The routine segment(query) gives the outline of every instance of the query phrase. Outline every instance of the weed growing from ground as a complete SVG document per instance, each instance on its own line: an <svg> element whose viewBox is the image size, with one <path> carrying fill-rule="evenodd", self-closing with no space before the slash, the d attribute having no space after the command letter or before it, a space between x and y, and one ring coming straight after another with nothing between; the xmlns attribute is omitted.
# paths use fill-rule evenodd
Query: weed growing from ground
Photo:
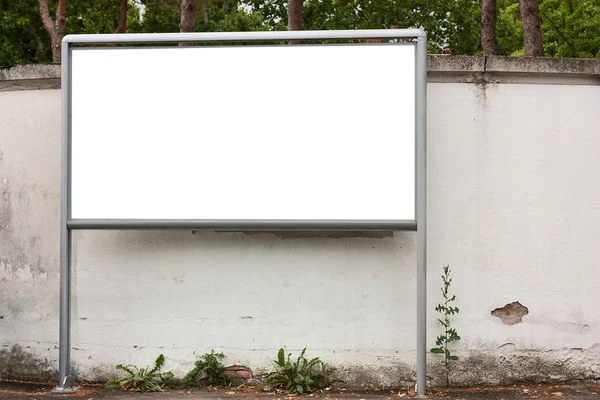
<svg viewBox="0 0 600 400"><path fill-rule="evenodd" d="M116 366L116 369L126 372L126 376L121 378L115 379L110 381L106 384L106 388L111 389L122 389L140 392L158 392L164 390L167 382L174 375L170 372L160 372L165 360L163 354L160 354L156 360L152 369L149 366L145 368L139 368L133 365L126 365L120 364Z"/></svg>
<svg viewBox="0 0 600 400"><path fill-rule="evenodd" d="M308 360L304 356L306 348L303 349L295 362L291 360L291 352L285 358L285 349L281 348L278 352L278 357L274 362L276 365L276 371L272 372L267 375L267 381L272 384L278 385L283 387L286 394L301 394L310 392L314 389L321 389L331 385L331 375L333 370L326 366L318 357Z"/></svg>
<svg viewBox="0 0 600 400"><path fill-rule="evenodd" d="M439 321L443 328L443 333L436 338L436 346L430 350L432 353L445 355L442 361L445 369L446 386L449 386L449 362L460 359L452 354L449 348L450 343L461 339L456 330L451 327L451 316L459 313L459 308L451 305L456 299L456 295L450 295L449 292L452 280L450 276L451 269L446 265L443 269L441 290L444 298L444 302L437 305L435 309L442 317Z"/></svg>
<svg viewBox="0 0 600 400"><path fill-rule="evenodd" d="M215 353L213 349L210 353L206 353L200 357L200 359L196 361L195 368L191 371L183 378L182 383L185 387L192 387L197 385L198 376L201 374L206 376L206 381L209 386L215 386L219 387L228 386L231 381L230 377L225 373L225 368L222 361L226 356L222 353Z"/></svg>

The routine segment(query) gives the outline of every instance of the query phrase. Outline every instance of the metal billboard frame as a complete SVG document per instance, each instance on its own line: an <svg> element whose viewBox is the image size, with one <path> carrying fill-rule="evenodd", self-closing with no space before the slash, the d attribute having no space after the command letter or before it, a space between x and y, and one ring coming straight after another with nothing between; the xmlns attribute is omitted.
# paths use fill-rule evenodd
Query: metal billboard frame
<svg viewBox="0 0 600 400"><path fill-rule="evenodd" d="M62 39L61 94L62 105L61 116L62 123L61 134L62 156L61 165L60 294L59 357L59 382L54 392L69 393L75 390L71 371L71 231L83 229L195 229L218 230L281 230L296 231L302 230L417 231L417 373L416 394L424 397L426 388L426 154L427 34L421 29L380 30L294 31L196 33L121 34L67 35ZM72 220L71 215L71 53L73 45L188 43L259 42L297 40L362 40L367 39L416 39L415 74L415 174L415 220L221 220Z"/></svg>

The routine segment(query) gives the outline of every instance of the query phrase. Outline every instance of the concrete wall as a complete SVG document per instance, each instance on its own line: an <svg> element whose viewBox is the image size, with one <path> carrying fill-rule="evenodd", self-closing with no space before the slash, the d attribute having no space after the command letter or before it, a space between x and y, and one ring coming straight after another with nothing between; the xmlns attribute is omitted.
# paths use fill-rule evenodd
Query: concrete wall
<svg viewBox="0 0 600 400"><path fill-rule="evenodd" d="M525 380L555 381L600 379L600 315L597 311L600 253L600 63L592 60L550 60L461 57L431 57L428 105L428 148L429 342L432 347L440 330L433 309L440 300L440 274L442 266L451 264L460 313L453 319L462 338L454 347L461 360L454 364L451 380L457 384L499 384ZM258 371L267 369L281 345L293 350L308 346L310 356L318 356L339 368L340 375L350 384L395 386L408 385L414 380L415 348L415 233L371 235L165 231L79 231L74 234L73 369L79 379L101 380L111 376L115 363L149 364L160 352L167 357L167 367L181 376L190 369L196 356L213 349L227 353L226 364L244 364ZM52 71L15 70L4 76L0 98L0 376L52 377L56 374L58 326L59 131L60 105L56 66ZM429 355L432 384L443 382L438 357ZM524 308L491 311L517 301L529 311L517 324Z"/></svg>

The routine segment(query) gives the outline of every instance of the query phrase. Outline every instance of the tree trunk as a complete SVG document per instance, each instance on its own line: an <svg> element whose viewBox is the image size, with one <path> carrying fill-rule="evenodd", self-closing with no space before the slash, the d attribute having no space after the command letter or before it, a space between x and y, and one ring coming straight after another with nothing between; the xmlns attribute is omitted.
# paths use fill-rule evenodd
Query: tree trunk
<svg viewBox="0 0 600 400"><path fill-rule="evenodd" d="M119 19L118 25L115 31L115 33L125 33L127 28L127 16L128 4L128 0L121 0Z"/></svg>
<svg viewBox="0 0 600 400"><path fill-rule="evenodd" d="M288 0L288 30L291 31L302 30L302 14L303 0ZM301 41L294 40L290 40L288 44L297 44Z"/></svg>
<svg viewBox="0 0 600 400"><path fill-rule="evenodd" d="M526 56L543 56L544 54L542 39L538 5L537 0L520 0L520 10L523 33L525 52Z"/></svg>
<svg viewBox="0 0 600 400"><path fill-rule="evenodd" d="M197 0L181 0L181 13L180 28L180 32L195 32L196 28L196 20ZM181 42L178 46L192 46L194 43L189 43Z"/></svg>
<svg viewBox="0 0 600 400"><path fill-rule="evenodd" d="M53 21L49 13L48 0L39 0L40 12L41 19L45 28L48 32L51 39L53 61L59 63L61 62L61 42L64 36L66 21L66 4L67 0L59 0L55 21Z"/></svg>
<svg viewBox="0 0 600 400"><path fill-rule="evenodd" d="M196 28L196 20L197 0L181 0L181 9L180 32L195 32Z"/></svg>
<svg viewBox="0 0 600 400"><path fill-rule="evenodd" d="M496 0L482 0L482 10L481 33L481 42L484 56L493 55L498 55L499 53L496 35L497 9L496 4Z"/></svg>

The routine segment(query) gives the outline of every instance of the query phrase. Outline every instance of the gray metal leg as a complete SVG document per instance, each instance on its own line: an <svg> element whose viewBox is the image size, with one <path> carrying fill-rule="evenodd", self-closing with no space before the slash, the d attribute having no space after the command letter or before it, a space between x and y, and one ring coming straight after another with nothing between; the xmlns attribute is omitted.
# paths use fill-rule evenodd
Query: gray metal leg
<svg viewBox="0 0 600 400"><path fill-rule="evenodd" d="M73 378L70 373L70 355L71 347L70 338L71 302L71 236L71 232L64 223L61 232L61 241L60 260L61 266L60 271L60 317L59 350L59 379L58 386L52 391L58 393L73 393L77 388L73 386Z"/></svg>
<svg viewBox="0 0 600 400"><path fill-rule="evenodd" d="M416 126L417 148L416 158L417 162L416 193L417 245L417 380L416 391L418 396L425 396L427 380L427 353L426 320L426 278L426 209L427 205L426 200L426 97L427 75L426 71L427 53L427 41L426 36L418 36L417 41L416 111Z"/></svg>
<svg viewBox="0 0 600 400"><path fill-rule="evenodd" d="M71 341L71 232L66 224L70 214L70 194L69 181L70 167L69 163L70 153L69 127L70 121L70 47L69 43L62 43L61 83L62 95L62 135L61 140L62 146L61 175L61 216L60 245L60 314L59 337L59 379L58 386L52 391L59 393L70 393L78 389L73 384L73 378L70 373L71 365L70 359Z"/></svg>

